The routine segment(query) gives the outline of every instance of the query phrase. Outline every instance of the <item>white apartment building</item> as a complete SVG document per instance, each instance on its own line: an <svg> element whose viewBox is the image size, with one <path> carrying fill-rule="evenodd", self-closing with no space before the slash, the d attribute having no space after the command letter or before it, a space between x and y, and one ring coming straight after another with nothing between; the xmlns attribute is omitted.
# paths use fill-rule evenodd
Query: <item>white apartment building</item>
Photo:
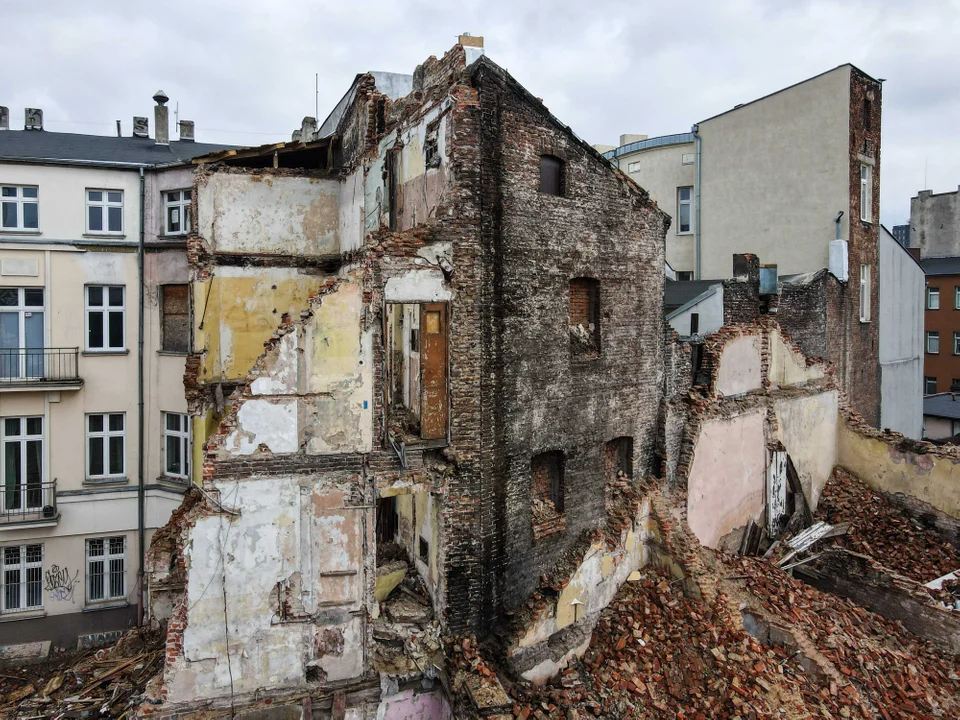
<svg viewBox="0 0 960 720"><path fill-rule="evenodd" d="M28 108L23 130L9 128L9 112L0 107L0 540L0 646L46 639L63 648L100 640L137 622L142 602L139 577L143 549L180 501L190 474L189 424L182 381L189 342L190 304L185 246L191 222L193 176L189 158L224 147L192 142L192 123L181 123L179 141L168 141L166 98L158 92L156 138L149 138L147 118L134 118L134 136L118 137L54 133L42 129L42 112Z"/></svg>

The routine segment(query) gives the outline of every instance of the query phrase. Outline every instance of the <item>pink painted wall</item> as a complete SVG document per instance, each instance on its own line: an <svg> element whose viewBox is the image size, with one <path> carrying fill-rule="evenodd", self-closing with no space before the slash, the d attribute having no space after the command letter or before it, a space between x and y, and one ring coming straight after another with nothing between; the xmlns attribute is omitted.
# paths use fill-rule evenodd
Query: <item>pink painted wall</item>
<svg viewBox="0 0 960 720"><path fill-rule="evenodd" d="M764 506L766 453L762 412L754 412L729 419L714 419L703 422L688 479L688 521L692 530L705 546L716 548L720 539L734 529L746 524L751 517L756 517Z"/></svg>
<svg viewBox="0 0 960 720"><path fill-rule="evenodd" d="M430 693L415 694L414 690L406 690L381 701L378 711L377 720L451 720L453 716L446 699L441 690L436 690Z"/></svg>

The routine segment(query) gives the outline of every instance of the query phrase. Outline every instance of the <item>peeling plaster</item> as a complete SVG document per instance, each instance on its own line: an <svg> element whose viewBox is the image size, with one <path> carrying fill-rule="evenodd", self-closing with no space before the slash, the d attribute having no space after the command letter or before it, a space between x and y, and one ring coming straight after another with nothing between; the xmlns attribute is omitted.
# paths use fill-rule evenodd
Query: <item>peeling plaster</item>
<svg viewBox="0 0 960 720"><path fill-rule="evenodd" d="M453 298L450 289L446 286L442 272L438 269L426 268L410 271L399 277L392 277L387 280L384 293L386 302L404 302L408 303L449 301Z"/></svg>
<svg viewBox="0 0 960 720"><path fill-rule="evenodd" d="M226 438L225 447L228 451L243 455L254 454L262 443L274 454L297 452L298 447L297 406L296 400L270 400L248 399L241 405L237 416L238 428Z"/></svg>

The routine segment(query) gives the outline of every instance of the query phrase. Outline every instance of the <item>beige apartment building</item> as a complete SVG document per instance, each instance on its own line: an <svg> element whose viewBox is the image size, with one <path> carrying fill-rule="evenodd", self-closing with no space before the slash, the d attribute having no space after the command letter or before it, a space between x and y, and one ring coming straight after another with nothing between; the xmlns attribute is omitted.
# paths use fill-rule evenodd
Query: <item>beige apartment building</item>
<svg viewBox="0 0 960 720"><path fill-rule="evenodd" d="M137 621L142 602L139 579L143 547L178 504L190 478L190 428L183 388L184 363L189 346L190 305L185 240L191 224L192 180L189 158L223 147L192 142L192 123L181 123L179 141L168 141L166 96L156 95L157 132L150 138L147 118L134 118L134 135L118 137L53 133L43 129L42 111L27 109L23 129L10 129L7 110L0 107L0 444L0 645L46 640L65 647L102 642Z"/></svg>
<svg viewBox="0 0 960 720"><path fill-rule="evenodd" d="M777 266L780 274L793 274L829 266L830 242L839 239L850 242L851 221L856 231L862 223L872 229L874 246L879 222L874 200L879 201L879 142L863 137L859 146L853 145L858 130L871 134L879 129L880 83L847 64L694 124L692 132L652 138L640 137L604 153L643 187L674 220L667 237L667 262L684 279L728 278L733 253L752 253Z"/></svg>

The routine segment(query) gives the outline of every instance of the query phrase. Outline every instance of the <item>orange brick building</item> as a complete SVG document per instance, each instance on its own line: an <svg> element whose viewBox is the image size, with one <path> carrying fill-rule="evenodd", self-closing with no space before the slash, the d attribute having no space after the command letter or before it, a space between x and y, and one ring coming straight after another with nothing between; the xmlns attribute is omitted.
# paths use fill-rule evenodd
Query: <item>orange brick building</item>
<svg viewBox="0 0 960 720"><path fill-rule="evenodd" d="M926 276L924 344L924 395L949 391L953 388L960 389L960 257L924 258L921 263Z"/></svg>

